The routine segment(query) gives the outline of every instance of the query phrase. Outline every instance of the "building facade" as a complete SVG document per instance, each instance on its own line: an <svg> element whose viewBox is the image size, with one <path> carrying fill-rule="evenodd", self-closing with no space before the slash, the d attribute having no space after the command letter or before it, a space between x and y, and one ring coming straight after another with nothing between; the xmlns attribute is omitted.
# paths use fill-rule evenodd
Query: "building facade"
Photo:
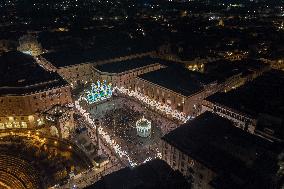
<svg viewBox="0 0 284 189"><path fill-rule="evenodd" d="M253 134L255 131L257 120L253 118L246 114L225 106L217 103L213 103L205 99L202 103L202 113L208 111L214 112L215 113L233 122L235 126L239 128L249 132Z"/></svg>
<svg viewBox="0 0 284 189"><path fill-rule="evenodd" d="M282 108L283 104L283 93L282 86L284 81L283 78L283 72L278 70L271 70L264 73L255 79L236 89L225 92L219 92L203 100L202 105L202 112L209 111L231 120L235 126L250 133L261 136L269 140L278 141L283 141L283 112Z"/></svg>
<svg viewBox="0 0 284 189"><path fill-rule="evenodd" d="M64 105L72 102L70 88L67 84L66 86L56 87L58 88L49 89L44 91L27 94L15 95L17 96L11 95L4 95L0 96L0 129L26 128L35 128L43 125L43 118L41 118L40 113L56 105Z"/></svg>
<svg viewBox="0 0 284 189"><path fill-rule="evenodd" d="M210 183L217 175L214 171L210 169L205 166L200 162L199 162L192 157L183 152L177 148L175 146L171 145L164 140L163 139L161 143L162 151L162 159L168 163L171 167L172 169L177 170L183 174L183 175L188 181L191 185L193 189L212 189L215 187L212 187Z"/></svg>
<svg viewBox="0 0 284 189"><path fill-rule="evenodd" d="M119 73L103 72L96 68L94 68L94 76L95 80L99 80L101 81L105 80L109 83L112 83L113 86L129 88L134 88L136 81L136 77L143 74L153 71L157 70L163 67L161 64L157 63L152 63L154 64L151 64L139 67L137 64L138 67L133 69L123 71ZM119 64L117 61L115 64Z"/></svg>
<svg viewBox="0 0 284 189"><path fill-rule="evenodd" d="M195 116L199 114L201 110L201 103L203 99L219 90L218 84L216 82L212 81L202 83L201 81L197 81L196 77L192 75L198 74L198 78L200 73L195 73L191 72L187 73L186 72L185 81L178 82L179 78L183 79L183 77L178 75L184 73L180 72L174 73L171 69L166 68L162 69L142 75L136 78L135 84L132 87L138 92L143 94L160 103L169 105L173 109L184 113L187 115ZM179 90L183 87L180 85L184 85L184 90Z"/></svg>
<svg viewBox="0 0 284 189"><path fill-rule="evenodd" d="M32 57L28 55L16 51L14 52L8 52L0 57L1 68L0 100L0 132L7 132L8 130L19 129L46 129L49 131L51 126L47 122L44 112L51 109L56 106L66 106L72 102L70 85L56 73L47 71L40 67ZM73 120L73 116L70 116L70 122L65 126L70 128L74 127Z"/></svg>
<svg viewBox="0 0 284 189"><path fill-rule="evenodd" d="M243 131L233 126L231 121L210 112L205 112L197 117L193 120L181 126L162 137L161 145L162 153L162 159L168 163L173 169L181 172L186 178L191 185L193 189L242 188L269 188L274 185L276 172L274 168L266 168L265 171L260 167L264 167L268 164L273 165L277 164L277 157L280 151L272 148L274 144L262 138ZM259 153L264 158L273 157L270 161L265 164L258 161ZM261 175L263 171L270 172L269 176L264 174L265 176Z"/></svg>
<svg viewBox="0 0 284 189"><path fill-rule="evenodd" d="M74 57L71 55L66 55L66 61L59 58L63 55L58 52L43 55L39 58L42 63L47 69L51 69L56 70L58 74L68 82L73 88L80 84L85 84L93 82L97 80L100 74L96 72L95 66L101 65L118 62L125 61L133 59L147 56L151 56L155 54L155 51L149 51L151 52L140 53L128 55L122 55L117 57L101 59L97 58L93 53L89 53L93 55L89 57L84 57L84 55L79 55ZM102 73L103 76L108 74Z"/></svg>

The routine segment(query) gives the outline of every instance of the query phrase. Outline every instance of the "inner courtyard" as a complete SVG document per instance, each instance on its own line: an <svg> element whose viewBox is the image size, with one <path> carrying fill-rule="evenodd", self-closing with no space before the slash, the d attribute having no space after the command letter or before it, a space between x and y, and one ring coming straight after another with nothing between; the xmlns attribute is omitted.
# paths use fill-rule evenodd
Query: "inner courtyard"
<svg viewBox="0 0 284 189"><path fill-rule="evenodd" d="M161 115L153 111L137 101L123 96L114 95L114 96L106 100L96 104L92 104L88 105L88 107L90 114L93 119L99 119L101 122L101 126L110 136L114 140L121 146L122 150L127 152L132 160L137 164L144 163L152 159L156 158L160 156L159 142L161 137L168 132L169 128L175 128L178 124ZM138 135L137 126L136 127L137 121L143 120L143 119L147 120L151 125L151 129L149 135L144 137Z"/></svg>

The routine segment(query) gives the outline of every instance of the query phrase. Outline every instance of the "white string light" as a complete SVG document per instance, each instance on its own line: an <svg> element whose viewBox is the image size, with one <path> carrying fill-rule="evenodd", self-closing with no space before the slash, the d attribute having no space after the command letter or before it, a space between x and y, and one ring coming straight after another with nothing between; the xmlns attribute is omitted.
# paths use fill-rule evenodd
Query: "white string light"
<svg viewBox="0 0 284 189"><path fill-rule="evenodd" d="M129 164L133 167L137 165L137 163L132 160L126 151L122 150L122 149L119 145L115 140L111 139L110 135L105 131L104 131L102 127L99 127L98 129L100 134L108 144L109 145L112 147L116 154L118 154L121 159L122 157L126 158ZM76 101L75 102L75 106L77 110L81 113L89 124L95 129L96 129L96 126L94 121L90 116L89 112L88 112L85 110L80 106L80 102L82 99L82 97L81 97Z"/></svg>
<svg viewBox="0 0 284 189"><path fill-rule="evenodd" d="M162 104L161 102L158 102L139 92L127 89L123 87L115 87L113 88L114 92L116 90L121 93L128 96L133 97L144 103L148 105L152 108L162 112L180 121L185 123L189 120L193 118L194 117L188 116L184 113L177 110L173 110L170 106L166 104Z"/></svg>
<svg viewBox="0 0 284 189"><path fill-rule="evenodd" d="M186 114L172 109L169 105L163 104L154 100L153 100L141 93L127 89L123 87L114 87L113 90L114 91L116 90L121 93L128 96L133 97L155 109L173 117L180 121L185 122L186 122L193 117L190 116L186 116ZM104 131L102 127L98 128L100 134L108 144L108 145L112 147L116 154L118 154L120 158L125 158L132 167L134 167L138 165L138 163L132 160L130 156L127 152L128 151L122 150L122 149L118 143L113 139L111 139L110 135L105 131ZM89 124L95 129L96 127L94 120L90 117L90 113L88 112L80 106L80 101L85 99L81 96L76 102L75 100L75 106L77 110L81 113ZM162 156L158 149L159 148L156 149L157 153L154 158L161 158ZM151 157L147 157L142 163L145 163L153 159Z"/></svg>

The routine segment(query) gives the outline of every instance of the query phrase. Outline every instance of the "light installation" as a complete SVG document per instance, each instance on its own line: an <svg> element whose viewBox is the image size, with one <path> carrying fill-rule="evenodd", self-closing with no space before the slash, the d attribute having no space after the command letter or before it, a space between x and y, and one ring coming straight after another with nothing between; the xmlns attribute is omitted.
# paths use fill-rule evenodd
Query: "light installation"
<svg viewBox="0 0 284 189"><path fill-rule="evenodd" d="M144 115L143 118L139 119L136 123L136 127L137 133L138 136L143 137L145 138L150 136L151 134L151 122L148 120L144 118Z"/></svg>
<svg viewBox="0 0 284 189"><path fill-rule="evenodd" d="M91 89L88 91L86 93L83 98L84 100L88 102L88 104L92 104L109 98L112 96L112 85L111 83L107 84L106 80L102 81L104 82L102 83L98 80L96 84L94 83L91 84Z"/></svg>
<svg viewBox="0 0 284 189"><path fill-rule="evenodd" d="M116 90L121 93L128 96L133 97L144 103L148 105L153 109L155 109L180 121L185 123L189 120L195 117L189 116L188 116L184 113L177 110L173 110L169 105L158 102L139 92L127 89L123 87L114 87L114 91Z"/></svg>

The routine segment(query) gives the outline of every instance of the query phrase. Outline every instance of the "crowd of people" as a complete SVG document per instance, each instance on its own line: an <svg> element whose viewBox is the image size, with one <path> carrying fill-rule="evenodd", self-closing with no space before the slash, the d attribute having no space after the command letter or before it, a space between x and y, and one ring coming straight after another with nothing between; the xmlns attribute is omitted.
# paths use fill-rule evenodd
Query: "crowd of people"
<svg viewBox="0 0 284 189"><path fill-rule="evenodd" d="M118 142L123 149L121 149L128 152L131 156L138 164L145 161L148 157L156 157L156 155L159 150L159 146L160 138L167 133L176 128L179 124L171 119L168 118L158 113L147 107L143 104L134 99L119 95L98 103L90 105L87 108L93 118L101 120L102 127L110 134L111 138ZM152 132L150 137L144 138L137 136L136 122L144 116L147 119L151 121L152 128Z"/></svg>
<svg viewBox="0 0 284 189"><path fill-rule="evenodd" d="M102 122L103 128L107 130L116 141L120 143L124 150L128 152L138 163L142 163L146 159L150 157L154 158L159 150L159 146L160 138L165 134L176 127L178 125L176 123L145 107L141 104L137 102L127 98L121 97L114 97L107 101L96 106L96 108L93 108L91 112L93 116L97 118L99 117ZM136 124L137 120L141 119L143 116L147 119L151 121L152 128L152 132L150 137L144 138L137 136Z"/></svg>

